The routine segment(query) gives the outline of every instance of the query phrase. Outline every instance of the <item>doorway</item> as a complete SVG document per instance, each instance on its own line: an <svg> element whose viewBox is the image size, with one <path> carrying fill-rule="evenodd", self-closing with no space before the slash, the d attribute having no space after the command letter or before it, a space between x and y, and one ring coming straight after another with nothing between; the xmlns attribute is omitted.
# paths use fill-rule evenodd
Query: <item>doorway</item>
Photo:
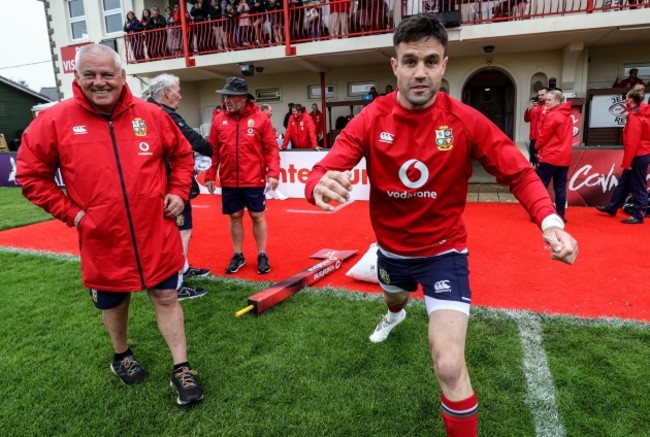
<svg viewBox="0 0 650 437"><path fill-rule="evenodd" d="M514 115L515 87L513 82L509 76L501 70L489 67L478 71L471 76L464 86L462 94L462 101L470 106L478 110L499 127L508 137L514 140L514 130L515 122Z"/></svg>

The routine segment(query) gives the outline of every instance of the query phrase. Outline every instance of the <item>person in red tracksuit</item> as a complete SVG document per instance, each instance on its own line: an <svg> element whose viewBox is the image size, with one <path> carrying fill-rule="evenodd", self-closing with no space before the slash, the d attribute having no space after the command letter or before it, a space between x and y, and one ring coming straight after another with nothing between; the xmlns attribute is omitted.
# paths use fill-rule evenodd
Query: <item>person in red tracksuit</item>
<svg viewBox="0 0 650 437"><path fill-rule="evenodd" d="M604 206L595 206L600 211L615 217L617 211L624 203L627 195L631 192L633 200L632 214L630 218L621 221L625 224L643 224L648 206L648 190L647 175L650 162L650 106L643 103L645 94L643 85L635 85L626 95L626 105L628 109L627 119L623 132L623 141L624 151L622 164L623 172L616 188L609 203Z"/></svg>
<svg viewBox="0 0 650 437"><path fill-rule="evenodd" d="M317 104L313 103L311 107L312 109L309 114L313 122L319 147L323 147L324 142L325 128L323 113L319 109Z"/></svg>
<svg viewBox="0 0 650 437"><path fill-rule="evenodd" d="M243 252L244 231L243 224L243 210L247 208L253 223L253 233L257 247L258 274L267 274L270 270L269 258L266 253L267 233L267 225L264 213L266 204L265 189L276 190L279 181L280 161L275 134L270 118L258 108L252 95L248 93L248 86L243 78L229 76L223 89L216 91L224 97L224 110L213 116L209 137L213 150L211 167L206 173L205 179L208 190L213 194L216 189L215 179L218 171L222 189L222 213L230 217L230 230L234 253L225 271L228 275L235 273L246 264Z"/></svg>
<svg viewBox="0 0 650 437"><path fill-rule="evenodd" d="M563 97L562 92L558 89L547 92L546 109L535 145L539 161L537 172L545 187L548 187L552 179L555 198L555 205L557 213L566 221L565 213L567 180L569 168L571 163L573 124L571 116L571 102L562 103Z"/></svg>
<svg viewBox="0 0 650 437"><path fill-rule="evenodd" d="M78 229L81 266L84 285L89 288L95 306L102 311L102 318L113 344L114 354L110 369L124 384L137 384L149 377L127 344L127 332L131 292L146 289L155 310L159 330L171 352L174 368L170 381L178 396L177 403L184 405L203 399L202 388L188 362L182 309L177 299L176 290L184 260L182 245L176 222L189 196L194 169L192 148L172 120L161 108L134 97L126 84L126 74L119 55L105 45L91 44L82 47L76 55L72 98L61 102L37 116L25 132L19 152L16 179L21 186L25 197L68 225ZM67 190L60 190L53 181L59 167ZM61 351L66 359L76 359L72 351ZM171 171L167 176L166 163L170 163Z"/></svg>
<svg viewBox="0 0 650 437"><path fill-rule="evenodd" d="M448 436L476 436L478 428L478 401L471 384L465 358L465 346L471 299L466 226L462 219L474 159L478 160L500 183L508 186L542 230L544 238L551 246L552 259L573 263L578 251L577 243L564 229L564 222L555 212L549 196L532 167L518 148L501 130L478 111L439 91L446 70L448 37L444 26L437 14L418 14L402 19L395 30L393 41L395 55L390 62L397 81L397 91L376 98L348 123L326 156L312 168L305 189L305 195L308 201L327 211L335 210L329 202L347 203L353 186L351 170L365 157L370 185L369 204L371 223L378 242L377 273L388 311L368 339L374 343L387 340L390 332L406 318L405 307L411 294L422 284L429 321L429 348L438 382L442 390L440 412ZM390 412L390 395L384 407Z"/></svg>
<svg viewBox="0 0 650 437"><path fill-rule="evenodd" d="M533 166L536 166L538 162L535 146L543 113L545 109L546 94L548 90L545 88L541 88L537 93L536 98L532 99L524 114L524 121L530 123L529 138L529 160Z"/></svg>
<svg viewBox="0 0 650 437"><path fill-rule="evenodd" d="M292 145L292 149L310 149L319 150L315 127L310 115L305 113L304 109L301 104L297 104L291 109L292 115L289 120L283 143L281 150L286 150L290 141Z"/></svg>

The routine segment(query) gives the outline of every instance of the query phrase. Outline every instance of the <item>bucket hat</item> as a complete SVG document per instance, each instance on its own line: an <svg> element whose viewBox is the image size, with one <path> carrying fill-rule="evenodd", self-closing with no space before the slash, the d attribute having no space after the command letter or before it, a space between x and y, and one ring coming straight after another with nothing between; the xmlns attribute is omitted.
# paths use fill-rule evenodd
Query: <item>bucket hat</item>
<svg viewBox="0 0 650 437"><path fill-rule="evenodd" d="M255 100L255 97L248 92L248 87L245 79L238 77L229 77L226 81L224 88L216 91L217 93L225 95L245 95L251 100Z"/></svg>

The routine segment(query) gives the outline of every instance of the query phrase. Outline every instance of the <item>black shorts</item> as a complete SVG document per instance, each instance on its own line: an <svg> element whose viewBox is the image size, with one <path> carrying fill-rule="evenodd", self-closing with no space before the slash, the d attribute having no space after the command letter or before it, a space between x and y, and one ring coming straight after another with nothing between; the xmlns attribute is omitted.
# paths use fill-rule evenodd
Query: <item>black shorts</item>
<svg viewBox="0 0 650 437"><path fill-rule="evenodd" d="M117 292L103 291L95 289L89 289L89 294L96 308L102 310L107 310L115 307L124 301L124 299L132 292ZM182 280L182 276L176 273L171 276L160 283L150 288L159 289L178 289L180 281Z"/></svg>
<svg viewBox="0 0 650 437"><path fill-rule="evenodd" d="M192 210L191 203L188 199L188 201L186 201L184 209L182 214L183 218L183 224L178 226L179 230L191 230L193 225L192 218ZM178 225L178 220L177 223Z"/></svg>
<svg viewBox="0 0 650 437"><path fill-rule="evenodd" d="M262 212L265 210L266 198L263 187L261 188L228 188L222 187L222 210L223 214L228 215L242 210L245 208L252 212Z"/></svg>
<svg viewBox="0 0 650 437"><path fill-rule="evenodd" d="M469 314L469 306L471 302L471 293L469 281L468 254L455 252L432 257L403 259L399 258L389 258L378 250L377 271L378 279L383 290L388 293L403 292L401 291L416 292L418 284L422 285L428 312L438 309L453 309Z"/></svg>

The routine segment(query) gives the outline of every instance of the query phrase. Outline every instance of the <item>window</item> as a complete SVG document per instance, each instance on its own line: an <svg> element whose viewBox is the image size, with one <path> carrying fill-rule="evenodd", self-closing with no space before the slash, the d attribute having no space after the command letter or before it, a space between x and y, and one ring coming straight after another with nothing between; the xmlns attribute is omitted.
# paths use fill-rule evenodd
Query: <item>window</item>
<svg viewBox="0 0 650 437"><path fill-rule="evenodd" d="M104 21L105 32L108 34L121 32L123 28L122 25L122 15L121 0L102 0L102 5Z"/></svg>
<svg viewBox="0 0 650 437"><path fill-rule="evenodd" d="M321 100L321 85L308 85L308 99L316 99ZM334 85L330 84L325 84L325 96L327 100L331 100L335 99L335 94Z"/></svg>
<svg viewBox="0 0 650 437"><path fill-rule="evenodd" d="M376 83L373 81L366 82L352 82L348 83L348 97L357 97L362 96L368 94L371 90L371 88L376 87Z"/></svg>
<svg viewBox="0 0 650 437"><path fill-rule="evenodd" d="M86 39L88 37L83 0L68 0L67 4L68 8L69 20L70 23L72 40Z"/></svg>
<svg viewBox="0 0 650 437"><path fill-rule="evenodd" d="M633 64L625 64L623 67L623 76L621 76L621 79L624 79L628 77L631 69L638 69L638 78L642 79L646 84L647 84L650 79L650 63L635 63Z"/></svg>
<svg viewBox="0 0 650 437"><path fill-rule="evenodd" d="M280 88L273 87L271 88L266 88L256 89L255 94L255 100L258 102L281 102L281 95Z"/></svg>

